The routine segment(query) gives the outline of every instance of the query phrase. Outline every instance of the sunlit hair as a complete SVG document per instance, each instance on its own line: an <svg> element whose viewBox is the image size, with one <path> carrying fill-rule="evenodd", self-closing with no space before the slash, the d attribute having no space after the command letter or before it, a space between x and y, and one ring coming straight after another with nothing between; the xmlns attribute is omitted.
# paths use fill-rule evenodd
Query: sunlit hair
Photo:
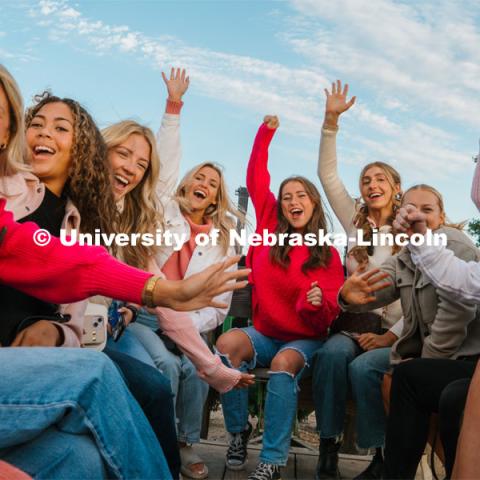
<svg viewBox="0 0 480 480"><path fill-rule="evenodd" d="M288 220L283 213L281 202L284 187L291 182L298 182L302 185L313 204L313 210L312 217L306 225L303 234L312 233L318 235L319 230L327 231L327 221L320 194L314 184L307 179L301 176L293 176L284 180L280 185L277 204L277 214L278 224L276 229L277 239L279 234L286 233L293 233L293 229ZM317 246L309 246L309 257L302 266L302 272L305 273L309 270L327 266L331 257L330 247L327 245ZM292 247L288 244L283 246L277 244L272 246L269 253L271 261L285 268L289 266L290 262L289 253Z"/></svg>
<svg viewBox="0 0 480 480"><path fill-rule="evenodd" d="M429 185L425 184L418 184L411 187L405 191L402 197L402 205L404 204L404 200L407 194L412 191L426 191L432 193L436 197L438 205L440 210L440 214L443 214L445 219L448 218L445 211L443 197L439 191L433 187ZM448 223L444 222L441 226L445 226L458 229L462 231L465 225L465 222L457 223Z"/></svg>
<svg viewBox="0 0 480 480"><path fill-rule="evenodd" d="M377 167L382 170L394 193L397 186L401 189L401 177L397 170L386 163L379 161L375 161L364 166L360 174L359 181L359 186L361 191L363 178L368 170L373 167ZM356 228L363 230L363 238L368 241L372 239L373 230L368 218L370 214L368 207L363 200L359 202L359 207L353 221ZM374 250L374 246L363 247L357 246L351 249L349 254L354 256L360 264L368 260L368 255L373 255ZM392 207L391 214L386 221L390 226L395 218L396 212L400 206L401 195L393 193L391 201ZM392 249L392 254L397 253L400 248L395 245Z"/></svg>
<svg viewBox="0 0 480 480"><path fill-rule="evenodd" d="M26 164L26 142L25 137L23 112L24 110L22 98L19 87L14 79L7 69L0 63L0 87L2 87L6 95L9 107L9 139L6 148L0 151L0 176L5 176L12 175L20 171L25 171L29 170Z"/></svg>
<svg viewBox="0 0 480 480"><path fill-rule="evenodd" d="M62 102L70 108L74 120L73 141L70 154L70 162L67 181L64 187L63 192L73 203L79 211L81 218L81 231L94 234L96 228L106 233L114 231L114 227L118 213L115 205L106 157L107 149L100 132L90 114L75 100L53 96L49 91L34 97L35 104L27 110L26 119L26 127L30 126L32 120L46 104Z"/></svg>
<svg viewBox="0 0 480 480"><path fill-rule="evenodd" d="M219 229L219 243L223 249L223 253L226 254L228 250L230 241L230 229L235 228L235 219L239 219L243 223L245 216L233 204L228 195L227 187L221 165L210 162L205 162L190 170L183 178L180 182L175 193L175 198L179 204L181 211L188 214L192 212L190 202L186 197L186 193L189 185L200 170L205 167L212 168L218 173L220 180L215 204L210 205L206 210L204 216L212 219L212 227Z"/></svg>
<svg viewBox="0 0 480 480"><path fill-rule="evenodd" d="M130 234L135 233L141 234L153 232L162 225L161 205L156 193L156 187L158 180L160 168L160 163L154 134L150 129L132 120L126 120L114 124L102 130L102 134L107 146L109 153L124 142L133 134L141 135L146 140L150 147L149 164L139 184L132 190L123 197L124 205L117 222L119 232ZM130 265L143 269L147 268L149 258L155 254L158 247L154 246L146 246L139 244L135 246L129 244L128 246L119 248L119 253L123 261Z"/></svg>

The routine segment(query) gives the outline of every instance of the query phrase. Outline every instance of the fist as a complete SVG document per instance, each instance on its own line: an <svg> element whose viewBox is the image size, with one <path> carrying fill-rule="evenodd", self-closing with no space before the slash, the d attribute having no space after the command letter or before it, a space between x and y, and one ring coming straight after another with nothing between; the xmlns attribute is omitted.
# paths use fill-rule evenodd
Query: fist
<svg viewBox="0 0 480 480"><path fill-rule="evenodd" d="M268 115L264 117L264 122L267 126L268 128L273 129L277 129L279 126L279 120L277 116Z"/></svg>
<svg viewBox="0 0 480 480"><path fill-rule="evenodd" d="M318 282L314 281L311 285L311 289L307 292L307 301L311 304L315 306L320 306L322 301L322 292L320 288L319 286L318 288Z"/></svg>

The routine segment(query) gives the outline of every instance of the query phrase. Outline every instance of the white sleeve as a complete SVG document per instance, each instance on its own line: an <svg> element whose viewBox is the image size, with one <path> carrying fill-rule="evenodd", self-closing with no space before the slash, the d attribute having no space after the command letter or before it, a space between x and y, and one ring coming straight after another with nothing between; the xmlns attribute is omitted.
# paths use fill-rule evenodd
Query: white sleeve
<svg viewBox="0 0 480 480"><path fill-rule="evenodd" d="M409 243L408 247L411 253L411 257L413 261L425 275L429 277L433 285L437 288L458 296L462 300L474 303L480 303L480 263L472 261L467 262L455 256L453 251L448 249L443 246L431 246L427 245L415 246Z"/></svg>
<svg viewBox="0 0 480 480"><path fill-rule="evenodd" d="M403 316L388 330L398 338L400 338L401 335L403 330L404 324L404 318Z"/></svg>

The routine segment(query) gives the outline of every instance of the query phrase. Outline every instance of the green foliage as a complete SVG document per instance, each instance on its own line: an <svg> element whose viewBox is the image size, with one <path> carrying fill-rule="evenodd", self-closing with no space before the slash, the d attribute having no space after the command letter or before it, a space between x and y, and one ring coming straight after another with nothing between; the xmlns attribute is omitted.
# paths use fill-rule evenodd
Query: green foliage
<svg viewBox="0 0 480 480"><path fill-rule="evenodd" d="M468 224L467 228L469 233L474 239L477 246L480 247L480 219L472 219Z"/></svg>

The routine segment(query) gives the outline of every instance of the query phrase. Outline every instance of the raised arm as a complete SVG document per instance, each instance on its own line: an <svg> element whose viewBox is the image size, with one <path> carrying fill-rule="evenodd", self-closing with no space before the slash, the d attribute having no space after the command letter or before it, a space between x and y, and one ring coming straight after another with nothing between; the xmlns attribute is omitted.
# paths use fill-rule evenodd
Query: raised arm
<svg viewBox="0 0 480 480"><path fill-rule="evenodd" d="M255 139L247 169L247 188L255 210L257 226L257 230L261 228L267 228L271 225L275 225L276 211L276 200L274 195L270 189L270 175L268 169L268 149L275 132L279 125L278 118L274 116L266 116L263 123L259 129Z"/></svg>
<svg viewBox="0 0 480 480"><path fill-rule="evenodd" d="M331 93L325 88L326 98L326 107L324 123L322 128L318 166L318 175L330 205L344 229L348 232L353 226L353 219L355 215L355 200L350 196L338 174L336 146L336 137L338 129L338 122L339 116L353 105L356 97L352 97L347 103L348 87L347 83L343 89L341 83L338 79L337 82L332 84Z"/></svg>
<svg viewBox="0 0 480 480"><path fill-rule="evenodd" d="M162 119L161 126L157 134L157 146L160 159L160 169L159 180L157 184L157 194L163 203L172 195L178 182L181 158L182 154L180 135L180 112L183 105L182 99L189 85L189 78L184 70L172 68L169 79L162 71L162 76L167 88L168 95L165 113Z"/></svg>

